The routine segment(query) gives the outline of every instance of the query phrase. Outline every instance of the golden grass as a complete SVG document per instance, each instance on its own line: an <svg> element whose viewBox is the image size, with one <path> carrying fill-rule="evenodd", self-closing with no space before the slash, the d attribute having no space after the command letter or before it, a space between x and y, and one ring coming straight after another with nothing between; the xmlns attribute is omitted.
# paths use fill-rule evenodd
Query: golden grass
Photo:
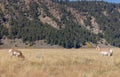
<svg viewBox="0 0 120 77"><path fill-rule="evenodd" d="M113 57L104 57L99 54L95 49L19 49L22 51L26 58L24 61L15 57L10 58L8 53L8 49L0 49L0 77L119 77L120 75L120 49L114 48L114 53Z"/></svg>

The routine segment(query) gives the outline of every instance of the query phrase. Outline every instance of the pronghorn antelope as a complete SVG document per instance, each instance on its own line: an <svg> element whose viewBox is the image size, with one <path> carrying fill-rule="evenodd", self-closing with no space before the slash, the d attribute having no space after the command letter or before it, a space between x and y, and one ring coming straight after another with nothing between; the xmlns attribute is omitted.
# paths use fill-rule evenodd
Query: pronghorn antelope
<svg viewBox="0 0 120 77"><path fill-rule="evenodd" d="M102 49L98 46L96 48L100 53L102 56L113 56L113 50L111 49L107 50L109 51L104 50L100 50Z"/></svg>
<svg viewBox="0 0 120 77"><path fill-rule="evenodd" d="M13 49L9 49L9 51L7 52L9 52L11 57L14 56L18 57L19 58L25 59L25 58L22 52L18 50Z"/></svg>

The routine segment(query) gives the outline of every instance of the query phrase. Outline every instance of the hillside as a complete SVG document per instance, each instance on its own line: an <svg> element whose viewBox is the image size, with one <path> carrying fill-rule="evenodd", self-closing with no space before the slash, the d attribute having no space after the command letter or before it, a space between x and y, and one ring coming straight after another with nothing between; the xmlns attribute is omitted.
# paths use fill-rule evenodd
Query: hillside
<svg viewBox="0 0 120 77"><path fill-rule="evenodd" d="M17 39L22 40L23 43L28 45L31 46L35 45L36 43L35 42L40 40L44 41L44 46L45 45L48 46L47 43L51 46L61 46L67 48L78 48L83 46L87 44L88 46L100 44L106 45L110 45L118 47L120 47L120 4L109 3L102 1L75 1L71 2L68 0L18 0L0 0L0 40L1 38L0 44L5 46L5 42L3 42L7 39L11 40L10 39L14 40ZM36 44L42 46L43 44L38 44L39 42ZM19 46L16 43L15 46Z"/></svg>

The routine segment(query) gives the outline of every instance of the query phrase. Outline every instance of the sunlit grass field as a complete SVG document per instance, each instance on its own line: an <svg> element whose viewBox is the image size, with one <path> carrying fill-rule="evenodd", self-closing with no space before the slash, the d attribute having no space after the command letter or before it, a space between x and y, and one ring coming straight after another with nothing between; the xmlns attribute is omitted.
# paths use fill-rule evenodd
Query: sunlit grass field
<svg viewBox="0 0 120 77"><path fill-rule="evenodd" d="M98 51L97 51L93 48L89 48L85 49L18 49L22 51L25 57L25 60L17 59L19 58L13 57L11 58L8 53L8 49L0 49L0 77L120 77L120 49L116 48L113 48L114 53L112 57L105 56L101 56Z"/></svg>

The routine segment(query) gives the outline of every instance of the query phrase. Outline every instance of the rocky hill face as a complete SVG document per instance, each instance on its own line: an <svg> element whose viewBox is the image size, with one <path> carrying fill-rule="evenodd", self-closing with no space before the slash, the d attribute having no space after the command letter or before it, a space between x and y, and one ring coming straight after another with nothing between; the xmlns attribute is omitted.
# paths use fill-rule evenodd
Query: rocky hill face
<svg viewBox="0 0 120 77"><path fill-rule="evenodd" d="M74 48L72 47L78 48L87 44L88 46L100 44L109 45L120 47L120 4L106 3L108 2L100 1L74 1L72 2L68 0L1 0L0 3L0 32L1 30L0 36L1 42L0 40L1 47L3 44L6 48L6 38L10 40L11 39L12 40L19 39L17 42L19 42L19 40L23 41L24 45L20 43L16 44L14 44L15 46L20 46L24 47L25 45L24 44L26 44L31 45L29 46L37 45L37 47L41 47L44 42L45 47L49 45L46 44L49 44L51 46L61 46L67 48ZM42 40L42 44L36 43L34 42ZM20 44L22 45L17 45Z"/></svg>

